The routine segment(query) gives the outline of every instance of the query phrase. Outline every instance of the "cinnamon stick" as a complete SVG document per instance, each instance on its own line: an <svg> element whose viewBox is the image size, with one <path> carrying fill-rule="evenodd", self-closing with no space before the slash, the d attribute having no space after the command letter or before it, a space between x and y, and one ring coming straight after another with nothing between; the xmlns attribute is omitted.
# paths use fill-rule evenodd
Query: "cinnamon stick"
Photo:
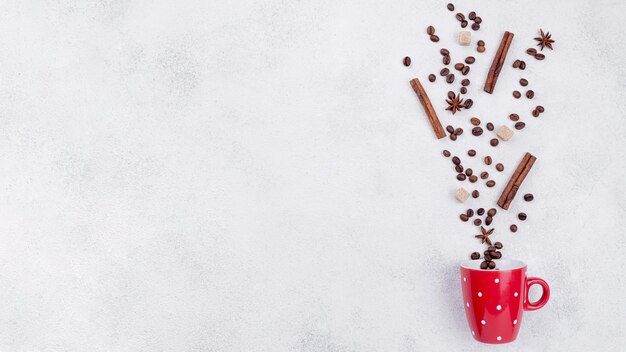
<svg viewBox="0 0 626 352"><path fill-rule="evenodd" d="M506 31L502 39L499 47L493 60L492 64L488 73L487 79L484 86L484 91L491 94L494 89L499 75L504 65L505 60L510 46L512 42L514 35L513 33Z"/></svg>
<svg viewBox="0 0 626 352"><path fill-rule="evenodd" d="M438 139L445 138L446 134L430 101L423 87L417 78L415 78L410 81L412 87L419 99L423 107L429 121Z"/></svg>
<svg viewBox="0 0 626 352"><path fill-rule="evenodd" d="M508 183L500 197L497 203L500 207L506 210L508 209L522 183L530 171L536 160L536 157L527 152L524 156L522 160L519 164Z"/></svg>

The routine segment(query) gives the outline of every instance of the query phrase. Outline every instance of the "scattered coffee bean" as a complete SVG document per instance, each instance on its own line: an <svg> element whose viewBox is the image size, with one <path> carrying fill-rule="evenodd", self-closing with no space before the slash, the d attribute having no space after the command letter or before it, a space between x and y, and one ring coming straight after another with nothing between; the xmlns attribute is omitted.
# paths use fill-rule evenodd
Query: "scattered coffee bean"
<svg viewBox="0 0 626 352"><path fill-rule="evenodd" d="M545 55L541 53L537 53L534 57L535 57L535 59L539 60L543 60L545 59Z"/></svg>
<svg viewBox="0 0 626 352"><path fill-rule="evenodd" d="M502 172L504 169L504 165L501 163L497 163L496 166L496 170L500 172Z"/></svg>
<svg viewBox="0 0 626 352"><path fill-rule="evenodd" d="M468 17L470 20L474 20L476 18L476 14L475 11L471 11L468 15Z"/></svg>
<svg viewBox="0 0 626 352"><path fill-rule="evenodd" d="M486 125L487 130L492 131L493 131L495 127L494 127L493 123L489 122Z"/></svg>
<svg viewBox="0 0 626 352"><path fill-rule="evenodd" d="M456 141L457 139L457 135L455 134L450 134L449 137L452 141Z"/></svg>
<svg viewBox="0 0 626 352"><path fill-rule="evenodd" d="M534 117L538 117L540 113L539 112L537 109L534 109L532 112L532 116Z"/></svg>
<svg viewBox="0 0 626 352"><path fill-rule="evenodd" d="M457 13L456 16L455 16L458 21L461 22L465 20L465 18L464 14L460 13Z"/></svg>
<svg viewBox="0 0 626 352"><path fill-rule="evenodd" d="M461 85L464 86L468 86L470 84L470 80L468 79L464 79L461 81Z"/></svg>
<svg viewBox="0 0 626 352"><path fill-rule="evenodd" d="M517 232L518 228L517 225L513 224L511 225L510 226L510 231L513 232Z"/></svg>
<svg viewBox="0 0 626 352"><path fill-rule="evenodd" d="M485 212L484 208L478 208L476 212L478 214L476 215L482 216Z"/></svg>
<svg viewBox="0 0 626 352"><path fill-rule="evenodd" d="M524 221L527 219L527 214L523 212L519 213L518 216L519 220Z"/></svg>
<svg viewBox="0 0 626 352"><path fill-rule="evenodd" d="M454 66L455 69L460 71L460 70L464 69L462 68L466 66L462 63L456 63Z"/></svg>
<svg viewBox="0 0 626 352"><path fill-rule="evenodd" d="M466 94L467 92L467 88L464 86L463 85L460 89L460 93L462 94Z"/></svg>
<svg viewBox="0 0 626 352"><path fill-rule="evenodd" d="M465 61L466 64L473 64L475 62L475 58L473 56L469 56L467 57L466 57L464 61Z"/></svg>
<svg viewBox="0 0 626 352"><path fill-rule="evenodd" d="M440 49L440 53L442 56L446 56L450 54L449 50L445 48L441 48L443 49Z"/></svg>
<svg viewBox="0 0 626 352"><path fill-rule="evenodd" d="M489 177L489 173L485 171L483 171L480 175L481 179L487 179Z"/></svg>
<svg viewBox="0 0 626 352"><path fill-rule="evenodd" d="M475 126L479 126L481 122L479 118L475 117L472 117L470 120L471 124Z"/></svg>
<svg viewBox="0 0 626 352"><path fill-rule="evenodd" d="M509 119L512 121L518 121L520 117L519 116L518 114L514 113L513 113L509 115Z"/></svg>
<svg viewBox="0 0 626 352"><path fill-rule="evenodd" d="M493 220L493 217L491 216L487 216L485 219L485 225L489 226L489 224L490 226Z"/></svg>
<svg viewBox="0 0 626 352"><path fill-rule="evenodd" d="M466 28L468 24L468 21L464 20L462 21L461 22L461 26L462 28Z"/></svg>
<svg viewBox="0 0 626 352"><path fill-rule="evenodd" d="M496 252L495 251L494 256L495 254L494 259L500 259L502 257L502 253L500 252Z"/></svg>
<svg viewBox="0 0 626 352"><path fill-rule="evenodd" d="M490 180L486 182L486 186L490 188L494 187L496 183L494 182L496 181Z"/></svg>
<svg viewBox="0 0 626 352"><path fill-rule="evenodd" d="M497 249L501 249L503 248L503 244L500 242L496 242L495 241L494 246Z"/></svg>
<svg viewBox="0 0 626 352"><path fill-rule="evenodd" d="M484 130L480 127L474 127L472 130L472 135L477 136L478 136L482 135L483 131Z"/></svg>
<svg viewBox="0 0 626 352"><path fill-rule="evenodd" d="M465 66L461 71L462 75L466 75L470 72L470 68L469 66Z"/></svg>
<svg viewBox="0 0 626 352"><path fill-rule="evenodd" d="M443 155L446 157L450 157L451 154L450 151L446 150L443 150Z"/></svg>
<svg viewBox="0 0 626 352"><path fill-rule="evenodd" d="M478 23L473 23L471 27L473 29L471 30L478 31L480 28L480 24Z"/></svg>
<svg viewBox="0 0 626 352"><path fill-rule="evenodd" d="M454 82L455 77L454 74L450 73L452 74L447 75L446 78L446 82L450 84Z"/></svg>
<svg viewBox="0 0 626 352"><path fill-rule="evenodd" d="M469 149L471 150L467 150L469 151L467 152L470 157L474 157L476 155L476 151L473 149Z"/></svg>
<svg viewBox="0 0 626 352"><path fill-rule="evenodd" d="M407 56L403 59L403 62L404 66L409 67L411 64L411 58Z"/></svg>
<svg viewBox="0 0 626 352"><path fill-rule="evenodd" d="M522 62L518 59L514 61L512 65L513 68L519 68L521 63Z"/></svg>
<svg viewBox="0 0 626 352"><path fill-rule="evenodd" d="M437 77L433 74L429 74L428 79L431 82L435 82L436 78Z"/></svg>
<svg viewBox="0 0 626 352"><path fill-rule="evenodd" d="M484 258L488 262L492 260L490 251L486 250L483 252Z"/></svg>
<svg viewBox="0 0 626 352"><path fill-rule="evenodd" d="M447 76L449 73L449 69L444 67L441 71L440 69L440 75L443 76Z"/></svg>
<svg viewBox="0 0 626 352"><path fill-rule="evenodd" d="M492 163L492 157L490 156L486 156L484 159L484 163L487 165L491 165Z"/></svg>
<svg viewBox="0 0 626 352"><path fill-rule="evenodd" d="M543 113L545 110L543 106L539 105L535 107L537 108L536 109L539 113Z"/></svg>
<svg viewBox="0 0 626 352"><path fill-rule="evenodd" d="M487 251L491 252L495 252L496 250L497 249L493 246L489 246L487 249Z"/></svg>
<svg viewBox="0 0 626 352"><path fill-rule="evenodd" d="M473 100L471 99L466 99L464 103L464 108L466 109L470 109L473 105Z"/></svg>
<svg viewBox="0 0 626 352"><path fill-rule="evenodd" d="M521 70L525 70L526 66L526 65L525 61L521 60L520 63L519 67Z"/></svg>
<svg viewBox="0 0 626 352"><path fill-rule="evenodd" d="M497 214L497 210L494 208L490 208L487 212L488 216L491 216L492 217L496 215Z"/></svg>
<svg viewBox="0 0 626 352"><path fill-rule="evenodd" d="M467 168L465 171L466 176L472 176L473 172L474 171L470 168Z"/></svg>
<svg viewBox="0 0 626 352"><path fill-rule="evenodd" d="M526 53L533 56L537 54L537 50L533 48L530 48L526 50Z"/></svg>
<svg viewBox="0 0 626 352"><path fill-rule="evenodd" d="M431 25L427 27L427 34L431 36L434 35L435 31L435 28Z"/></svg>
<svg viewBox="0 0 626 352"><path fill-rule="evenodd" d="M513 90L513 97L517 99L519 99L521 97L521 93L519 91L515 90L514 92Z"/></svg>
<svg viewBox="0 0 626 352"><path fill-rule="evenodd" d="M431 35L430 38L431 41L433 42L437 42L441 39L436 35Z"/></svg>
<svg viewBox="0 0 626 352"><path fill-rule="evenodd" d="M484 270L488 268L489 267L489 263L487 261L483 261L482 263L481 261L480 268L481 269L483 269Z"/></svg>
<svg viewBox="0 0 626 352"><path fill-rule="evenodd" d="M529 193L524 195L524 200L528 202L533 201L534 199L534 195Z"/></svg>
<svg viewBox="0 0 626 352"><path fill-rule="evenodd" d="M457 174L457 180L462 181L466 180L466 175L462 173L458 173L460 174Z"/></svg>
<svg viewBox="0 0 626 352"><path fill-rule="evenodd" d="M457 128L454 133L457 135L462 135L463 133L463 129L461 128Z"/></svg>
<svg viewBox="0 0 626 352"><path fill-rule="evenodd" d="M476 260L480 259L480 253L476 252L473 252L470 256L470 257L472 260Z"/></svg>
<svg viewBox="0 0 626 352"><path fill-rule="evenodd" d="M451 59L450 55L444 55L442 59L442 63L445 65L449 65L451 61Z"/></svg>
<svg viewBox="0 0 626 352"><path fill-rule="evenodd" d="M460 214L460 216L459 216L461 221L466 222L469 220L468 216L465 214Z"/></svg>
<svg viewBox="0 0 626 352"><path fill-rule="evenodd" d="M473 190L471 195L472 195L473 198L478 198L480 194L478 190Z"/></svg>
<svg viewBox="0 0 626 352"><path fill-rule="evenodd" d="M450 11L454 11L455 8L453 4L452 3L448 3L447 6L448 10Z"/></svg>
<svg viewBox="0 0 626 352"><path fill-rule="evenodd" d="M464 171L464 167L460 164L455 166L455 171L459 173L463 172Z"/></svg>
<svg viewBox="0 0 626 352"><path fill-rule="evenodd" d="M454 130L453 126L449 125L447 126L446 127L446 131L451 134L454 134Z"/></svg>
<svg viewBox="0 0 626 352"><path fill-rule="evenodd" d="M477 43L478 46L485 46L485 42L482 40L478 40Z"/></svg>
<svg viewBox="0 0 626 352"><path fill-rule="evenodd" d="M527 86L528 84L528 80L524 79L523 77L519 82L521 86Z"/></svg>
<svg viewBox="0 0 626 352"><path fill-rule="evenodd" d="M474 19L474 22L479 24L482 23L482 18L478 16Z"/></svg>
<svg viewBox="0 0 626 352"><path fill-rule="evenodd" d="M514 125L515 129L520 130L524 128L525 127L525 123L523 122L518 122Z"/></svg>
<svg viewBox="0 0 626 352"><path fill-rule="evenodd" d="M475 222L473 222L475 226L480 226L482 224L482 220L478 218L473 221Z"/></svg>
<svg viewBox="0 0 626 352"><path fill-rule="evenodd" d="M469 218L473 217L474 213L474 210L470 208L466 210L466 214Z"/></svg>
<svg viewBox="0 0 626 352"><path fill-rule="evenodd" d="M453 164L458 165L461 163L460 157L459 159L457 156L454 156L452 159Z"/></svg>
<svg viewBox="0 0 626 352"><path fill-rule="evenodd" d="M474 183L478 181L478 177L474 175L473 175L469 177L469 181L472 183Z"/></svg>
<svg viewBox="0 0 626 352"><path fill-rule="evenodd" d="M534 96L534 91L532 90L528 90L525 95L526 95L526 96L528 99L532 99Z"/></svg>
<svg viewBox="0 0 626 352"><path fill-rule="evenodd" d="M499 140L496 138L494 138L490 140L490 145L494 147L498 145L499 144Z"/></svg>
<svg viewBox="0 0 626 352"><path fill-rule="evenodd" d="M483 46L477 46L477 52L482 53L487 49Z"/></svg>
<svg viewBox="0 0 626 352"><path fill-rule="evenodd" d="M490 269L494 269L496 267L496 263L492 261L488 263L488 268Z"/></svg>

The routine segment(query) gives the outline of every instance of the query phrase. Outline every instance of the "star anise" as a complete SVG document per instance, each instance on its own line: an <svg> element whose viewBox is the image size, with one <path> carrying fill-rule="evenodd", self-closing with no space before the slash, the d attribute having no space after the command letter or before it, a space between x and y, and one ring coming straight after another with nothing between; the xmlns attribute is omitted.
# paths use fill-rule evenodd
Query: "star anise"
<svg viewBox="0 0 626 352"><path fill-rule="evenodd" d="M544 47L548 47L549 49L553 50L552 44L555 42L552 38L551 40L551 36L550 32L544 33L542 29L540 29L540 37L533 38L539 42L536 46L540 46L543 51Z"/></svg>
<svg viewBox="0 0 626 352"><path fill-rule="evenodd" d="M474 236L477 238L481 239L482 242L480 243L488 243L491 247L492 243L490 239L489 238L489 236L494 232L494 228L487 230L482 226L481 227L481 234Z"/></svg>
<svg viewBox="0 0 626 352"><path fill-rule="evenodd" d="M464 107L463 103L463 99L460 98L460 94L454 94L453 92L449 92L448 97L450 99L446 99L447 104L448 102L448 107L445 109L450 111L454 114L458 111L459 111Z"/></svg>

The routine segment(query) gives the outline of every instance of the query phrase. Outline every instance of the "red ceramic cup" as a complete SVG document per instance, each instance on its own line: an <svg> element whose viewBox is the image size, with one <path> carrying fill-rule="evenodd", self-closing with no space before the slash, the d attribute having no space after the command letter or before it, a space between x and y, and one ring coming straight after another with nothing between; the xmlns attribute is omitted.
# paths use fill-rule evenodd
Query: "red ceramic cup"
<svg viewBox="0 0 626 352"><path fill-rule="evenodd" d="M467 261L460 266L463 303L471 333L476 340L484 343L499 344L511 342L516 339L522 319L523 311L538 310L546 304L550 295L550 290L548 285L543 279L526 276L526 264L518 260L503 259L495 260L497 267L493 270L480 270L480 260ZM537 302L530 302L528 298L529 287L536 284L540 285L543 289L543 294Z"/></svg>

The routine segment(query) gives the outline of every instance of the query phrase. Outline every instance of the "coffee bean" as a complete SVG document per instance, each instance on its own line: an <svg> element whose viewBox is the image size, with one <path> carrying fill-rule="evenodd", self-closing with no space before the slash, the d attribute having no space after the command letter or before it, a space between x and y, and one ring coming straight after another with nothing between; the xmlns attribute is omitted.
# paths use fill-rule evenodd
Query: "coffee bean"
<svg viewBox="0 0 626 352"><path fill-rule="evenodd" d="M464 14L460 13L457 13L455 17L456 17L456 19L460 22L465 20L465 18Z"/></svg>
<svg viewBox="0 0 626 352"><path fill-rule="evenodd" d="M450 73L452 74L447 75L446 78L446 82L450 84L454 82L455 77L454 74Z"/></svg>
<svg viewBox="0 0 626 352"><path fill-rule="evenodd" d="M480 253L476 252L473 252L470 256L470 257L472 260L476 260L480 259Z"/></svg>
<svg viewBox="0 0 626 352"><path fill-rule="evenodd" d="M459 159L457 156L454 156L452 159L453 164L458 165L461 163L460 157Z"/></svg>
<svg viewBox="0 0 626 352"><path fill-rule="evenodd" d="M480 268L480 269L484 269L483 270L487 269L489 265L487 261L483 261L482 263L481 261Z"/></svg>
<svg viewBox="0 0 626 352"><path fill-rule="evenodd" d="M478 190L473 190L471 195L472 195L473 198L478 198L480 194ZM481 215L480 213L479 215Z"/></svg>
<svg viewBox="0 0 626 352"><path fill-rule="evenodd" d="M488 264L488 268L490 269L494 269L496 267L496 263L492 261L493 262L489 262Z"/></svg>
<svg viewBox="0 0 626 352"><path fill-rule="evenodd" d="M514 92L513 90L513 97L517 99L519 99L521 97L521 93L519 91L515 90Z"/></svg>
<svg viewBox="0 0 626 352"><path fill-rule="evenodd" d="M429 74L428 79L431 82L435 82L436 78L437 77L433 74Z"/></svg>
<svg viewBox="0 0 626 352"><path fill-rule="evenodd" d="M477 46L477 52L482 53L486 50L484 46Z"/></svg>
<svg viewBox="0 0 626 352"><path fill-rule="evenodd" d="M537 109L534 109L532 112L532 116L534 117L538 117L540 113L539 112Z"/></svg>
<svg viewBox="0 0 626 352"><path fill-rule="evenodd" d="M537 108L536 109L539 113L543 113L545 110L543 106L539 105L535 107Z"/></svg>
<svg viewBox="0 0 626 352"><path fill-rule="evenodd" d="M465 66L461 71L462 75L466 75L470 72L470 68L469 66Z"/></svg>
<svg viewBox="0 0 626 352"><path fill-rule="evenodd" d="M458 173L460 174L457 174L457 180L462 181L466 180L466 175L462 173Z"/></svg>
<svg viewBox="0 0 626 352"><path fill-rule="evenodd" d="M529 193L524 195L524 200L528 202L533 201L534 199L534 198L533 194Z"/></svg>
<svg viewBox="0 0 626 352"><path fill-rule="evenodd" d="M444 67L444 68L440 70L440 75L443 76L447 76L449 73L449 69Z"/></svg>
<svg viewBox="0 0 626 352"><path fill-rule="evenodd" d="M475 117L472 117L470 120L471 124L475 126L479 126L481 122L479 118Z"/></svg>
<svg viewBox="0 0 626 352"><path fill-rule="evenodd" d="M482 40L478 40L477 43L478 46L485 46L485 42Z"/></svg>
<svg viewBox="0 0 626 352"><path fill-rule="evenodd" d="M450 157L451 154L450 151L446 150L443 150L443 155L446 157Z"/></svg>
<svg viewBox="0 0 626 352"><path fill-rule="evenodd" d="M473 64L475 62L475 58L473 56L469 56L467 57L466 57L464 61L465 61L466 64Z"/></svg>
<svg viewBox="0 0 626 352"><path fill-rule="evenodd" d="M411 58L407 56L403 59L403 65L407 67L411 65Z"/></svg>
<svg viewBox="0 0 626 352"><path fill-rule="evenodd" d="M514 129L520 130L524 128L525 127L525 123L523 122L517 122L514 127L516 128Z"/></svg>
<svg viewBox="0 0 626 352"><path fill-rule="evenodd" d="M452 141L456 141L457 139L457 135L455 134L450 134L449 137Z"/></svg>
<svg viewBox="0 0 626 352"><path fill-rule="evenodd" d="M468 21L464 20L462 21L461 22L461 28L466 28L468 24Z"/></svg>
<svg viewBox="0 0 626 352"><path fill-rule="evenodd" d="M472 135L477 136L478 136L482 135L483 131L484 130L480 127L474 127L472 130Z"/></svg>
<svg viewBox="0 0 626 352"><path fill-rule="evenodd" d="M527 86L528 84L528 80L527 80L523 78L521 78L519 82L521 86Z"/></svg>
<svg viewBox="0 0 626 352"><path fill-rule="evenodd" d="M478 177L474 175L473 175L469 177L469 181L472 183L474 183L478 181Z"/></svg>
<svg viewBox="0 0 626 352"><path fill-rule="evenodd" d="M541 53L537 53L534 57L535 57L535 59L539 60L543 60L545 59L545 55Z"/></svg>
<svg viewBox="0 0 626 352"><path fill-rule="evenodd" d="M443 55L442 61L444 65L446 65L450 64L451 60L451 59L450 55L445 55L444 57Z"/></svg>
<svg viewBox="0 0 626 352"><path fill-rule="evenodd" d="M483 253L484 259L488 262L490 262L492 260L490 252L487 250L486 249Z"/></svg>
<svg viewBox="0 0 626 352"><path fill-rule="evenodd" d="M474 214L474 210L470 208L466 210L466 215L471 218L471 216L472 218Z"/></svg>
<svg viewBox="0 0 626 352"><path fill-rule="evenodd" d="M494 255L494 257L492 258L496 259L500 259L502 257L502 253L500 252L495 252Z"/></svg>
<svg viewBox="0 0 626 352"><path fill-rule="evenodd" d="M461 128L457 128L454 133L457 135L462 135L463 133L463 129Z"/></svg>
<svg viewBox="0 0 626 352"><path fill-rule="evenodd" d="M478 23L473 23L471 27L473 29L471 30L478 31L480 28L480 24Z"/></svg>
<svg viewBox="0 0 626 352"><path fill-rule="evenodd" d="M435 32L435 28L431 25L427 27L427 31L426 31L428 35L432 36Z"/></svg>
<svg viewBox="0 0 626 352"><path fill-rule="evenodd" d="M441 48L443 49L440 49L440 53L442 56L446 56L450 54L449 50L445 48Z"/></svg>
<svg viewBox="0 0 626 352"><path fill-rule="evenodd" d="M513 68L519 68L521 63L521 61L519 60L515 60L512 65Z"/></svg>
<svg viewBox="0 0 626 352"><path fill-rule="evenodd" d="M501 163L497 163L496 166L496 170L500 172L502 172L504 169L504 165Z"/></svg>
<svg viewBox="0 0 626 352"><path fill-rule="evenodd" d="M513 121L518 121L520 117L519 116L518 114L514 113L513 113L509 115L509 119Z"/></svg>
<svg viewBox="0 0 626 352"><path fill-rule="evenodd" d="M450 11L454 11L455 8L453 4L452 3L448 3L447 6L448 10Z"/></svg>
<svg viewBox="0 0 626 352"><path fill-rule="evenodd" d="M455 69L460 71L460 70L464 69L462 68L466 66L462 63L456 63L454 66Z"/></svg>
<svg viewBox="0 0 626 352"><path fill-rule="evenodd" d="M518 228L517 225L513 224L511 225L510 226L510 231L513 232L517 232Z"/></svg>
<svg viewBox="0 0 626 352"><path fill-rule="evenodd" d="M460 93L462 94L466 94L467 92L467 88L463 86L463 87L460 88Z"/></svg>
<svg viewBox="0 0 626 352"><path fill-rule="evenodd" d="M519 213L518 216L519 220L524 221L527 219L527 214L523 212Z"/></svg>
<svg viewBox="0 0 626 352"><path fill-rule="evenodd" d="M489 177L489 173L485 171L483 171L480 175L481 179L487 179Z"/></svg>
<svg viewBox="0 0 626 352"><path fill-rule="evenodd" d="M526 50L526 53L533 56L537 54L537 50L533 48L530 48Z"/></svg>
<svg viewBox="0 0 626 352"><path fill-rule="evenodd" d="M473 149L469 149L471 150L467 150L469 151L467 152L470 157L474 157L476 155L476 151Z"/></svg>
<svg viewBox="0 0 626 352"><path fill-rule="evenodd" d="M525 95L526 95L526 96L528 99L532 99L534 96L534 91L532 90L528 90Z"/></svg>
<svg viewBox="0 0 626 352"><path fill-rule="evenodd" d="M459 173L463 172L464 171L464 167L460 164L455 166L455 171Z"/></svg>
<svg viewBox="0 0 626 352"><path fill-rule="evenodd" d="M491 216L492 217L496 215L497 214L497 210L494 208L490 208L487 212L488 216Z"/></svg>
<svg viewBox="0 0 626 352"><path fill-rule="evenodd" d="M482 220L478 218L473 221L475 222L473 222L475 226L480 226L482 224Z"/></svg>
<svg viewBox="0 0 626 352"><path fill-rule="evenodd" d="M454 130L453 126L449 125L447 126L446 127L446 131L451 134L455 133L454 132Z"/></svg>
<svg viewBox="0 0 626 352"><path fill-rule="evenodd" d="M526 65L525 61L521 60L520 63L519 67L521 70L525 70L526 66Z"/></svg>
<svg viewBox="0 0 626 352"><path fill-rule="evenodd" d="M467 168L465 171L466 176L472 176L473 172L474 171L470 168Z"/></svg>
<svg viewBox="0 0 626 352"><path fill-rule="evenodd" d="M496 181L490 180L486 182L486 186L490 188L494 187L496 183L494 182Z"/></svg>
<svg viewBox="0 0 626 352"><path fill-rule="evenodd" d="M484 163L487 165L491 165L492 164L492 160L491 156L486 156L484 159Z"/></svg>
<svg viewBox="0 0 626 352"><path fill-rule="evenodd" d="M494 138L490 140L490 145L494 147L498 145L499 144L499 140L496 138Z"/></svg>
<svg viewBox="0 0 626 352"><path fill-rule="evenodd" d="M431 35L430 38L431 41L433 42L437 42L441 39L436 35Z"/></svg>
<svg viewBox="0 0 626 352"><path fill-rule="evenodd" d="M489 121L486 125L487 130L492 131L494 130L494 125L490 122Z"/></svg>
<svg viewBox="0 0 626 352"><path fill-rule="evenodd" d="M476 13L473 11L472 11L468 14L468 18L471 20L474 20L476 17Z"/></svg>
<svg viewBox="0 0 626 352"><path fill-rule="evenodd" d="M460 216L459 216L461 221L466 222L468 221L468 216L465 214L460 214Z"/></svg>
<svg viewBox="0 0 626 352"><path fill-rule="evenodd" d="M478 16L474 19L474 22L479 24L482 23L482 18Z"/></svg>
<svg viewBox="0 0 626 352"><path fill-rule="evenodd" d="M493 220L493 218L491 216L487 216L485 219L485 225L490 226Z"/></svg>
<svg viewBox="0 0 626 352"><path fill-rule="evenodd" d="M468 79L464 79L461 81L461 85L464 86L468 86L470 84L470 80Z"/></svg>
<svg viewBox="0 0 626 352"><path fill-rule="evenodd" d="M470 109L473 105L473 100L471 99L466 99L464 103L464 108L466 109Z"/></svg>
<svg viewBox="0 0 626 352"><path fill-rule="evenodd" d="M503 244L500 242L496 242L495 241L494 246L497 249L501 249L503 248Z"/></svg>
<svg viewBox="0 0 626 352"><path fill-rule="evenodd" d="M482 216L485 212L484 208L478 208L476 212L478 214L476 215Z"/></svg>

